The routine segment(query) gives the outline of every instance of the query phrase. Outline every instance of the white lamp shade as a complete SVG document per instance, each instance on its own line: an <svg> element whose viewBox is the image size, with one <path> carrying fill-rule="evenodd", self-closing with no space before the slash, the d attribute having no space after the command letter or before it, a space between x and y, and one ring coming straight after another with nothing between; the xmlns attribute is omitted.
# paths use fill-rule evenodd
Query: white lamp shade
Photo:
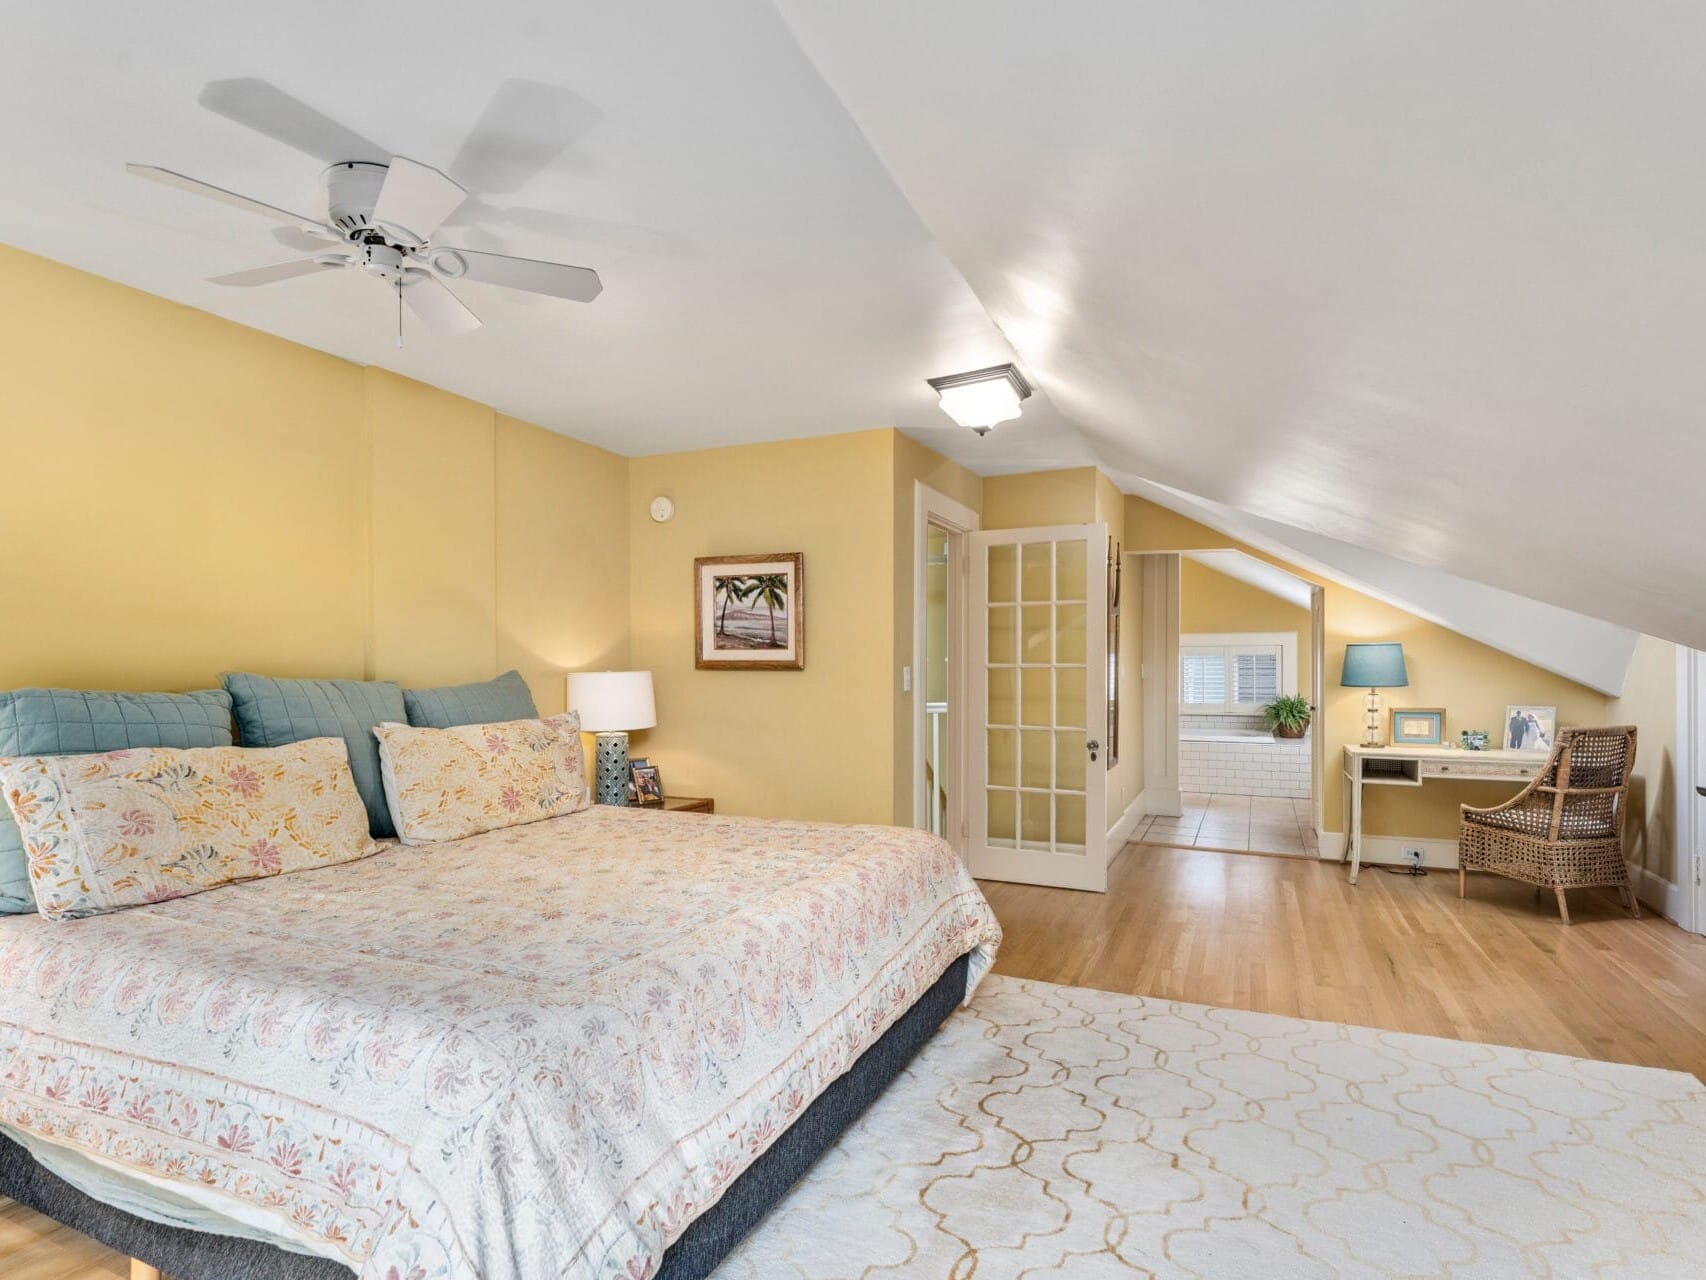
<svg viewBox="0 0 1706 1280"><path fill-rule="evenodd" d="M647 671L603 671L599 672L570 673L567 677L567 708L580 714L582 731L597 733L637 730L654 727L657 723L651 673Z"/></svg>

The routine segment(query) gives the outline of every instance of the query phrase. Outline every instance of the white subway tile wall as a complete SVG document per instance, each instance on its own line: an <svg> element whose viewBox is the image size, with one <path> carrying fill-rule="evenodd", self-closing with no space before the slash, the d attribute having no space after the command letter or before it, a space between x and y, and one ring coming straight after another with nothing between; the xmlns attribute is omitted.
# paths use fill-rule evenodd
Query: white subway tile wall
<svg viewBox="0 0 1706 1280"><path fill-rule="evenodd" d="M1309 799L1311 777L1311 747L1308 739L1274 739L1240 742L1193 741L1182 737L1180 745L1180 777L1182 789L1200 793L1227 793L1258 796Z"/></svg>

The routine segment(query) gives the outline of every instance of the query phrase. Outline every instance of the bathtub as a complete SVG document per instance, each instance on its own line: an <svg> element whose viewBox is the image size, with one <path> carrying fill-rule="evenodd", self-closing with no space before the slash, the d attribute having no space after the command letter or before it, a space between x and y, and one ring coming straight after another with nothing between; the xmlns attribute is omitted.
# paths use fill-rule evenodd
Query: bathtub
<svg viewBox="0 0 1706 1280"><path fill-rule="evenodd" d="M1179 751L1181 786L1186 792L1223 793L1296 798L1308 798L1310 791L1312 745L1308 739L1280 739L1256 723L1214 722L1191 724L1182 716Z"/></svg>

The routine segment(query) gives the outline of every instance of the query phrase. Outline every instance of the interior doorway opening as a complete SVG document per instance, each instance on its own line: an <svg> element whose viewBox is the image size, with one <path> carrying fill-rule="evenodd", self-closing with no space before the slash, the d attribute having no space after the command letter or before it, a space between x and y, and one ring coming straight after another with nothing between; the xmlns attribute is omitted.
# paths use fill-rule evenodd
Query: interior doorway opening
<svg viewBox="0 0 1706 1280"><path fill-rule="evenodd" d="M967 539L980 527L977 513L921 483L915 484L913 561L914 611L913 659L908 675L913 724L912 780L913 804L912 825L941 836L963 855L967 826L963 780L967 710L965 699L968 555Z"/></svg>
<svg viewBox="0 0 1706 1280"><path fill-rule="evenodd" d="M1155 755L1167 765L1149 785L1153 799L1133 838L1146 843L1302 857L1320 856L1322 752L1316 716L1323 693L1323 593L1316 585L1267 561L1235 549L1203 549L1146 557L1146 573L1155 593L1155 625L1145 629L1146 699L1154 697L1152 729L1160 738Z"/></svg>

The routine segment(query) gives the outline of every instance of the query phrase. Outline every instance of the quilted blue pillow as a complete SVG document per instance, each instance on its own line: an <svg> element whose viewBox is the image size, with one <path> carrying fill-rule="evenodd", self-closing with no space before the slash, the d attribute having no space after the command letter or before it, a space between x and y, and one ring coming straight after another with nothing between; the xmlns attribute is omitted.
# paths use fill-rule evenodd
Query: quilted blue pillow
<svg viewBox="0 0 1706 1280"><path fill-rule="evenodd" d="M496 678L485 682L420 690L405 690L403 696L410 726L440 728L538 718L538 711L527 684L518 671L511 670Z"/></svg>
<svg viewBox="0 0 1706 1280"><path fill-rule="evenodd" d="M383 792L378 744L372 730L378 723L406 723L406 712L401 689L393 682L371 681L282 679L234 672L223 677L224 688L230 694L240 746L275 747L315 737L342 737L347 742L351 770L369 816L370 831L374 837L392 837L395 833Z"/></svg>
<svg viewBox="0 0 1706 1280"><path fill-rule="evenodd" d="M231 697L221 689L180 694L97 692L34 688L0 693L0 757L89 754L131 748L162 747L185 748L231 746ZM9 810L0 803L0 914L17 914L36 910L20 834Z"/></svg>

